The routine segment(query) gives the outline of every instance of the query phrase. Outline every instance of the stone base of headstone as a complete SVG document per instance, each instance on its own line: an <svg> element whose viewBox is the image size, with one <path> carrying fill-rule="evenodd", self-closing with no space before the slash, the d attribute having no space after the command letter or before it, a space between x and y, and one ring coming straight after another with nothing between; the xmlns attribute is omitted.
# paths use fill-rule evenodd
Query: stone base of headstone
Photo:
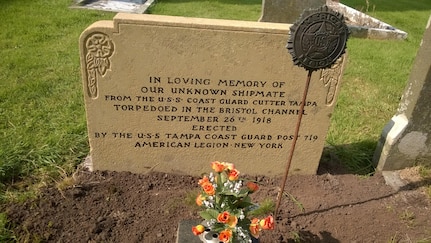
<svg viewBox="0 0 431 243"><path fill-rule="evenodd" d="M177 234L177 239L176 243L202 243L199 238L192 233L192 227L200 223L202 221L200 220L184 220L179 223Z"/></svg>
<svg viewBox="0 0 431 243"><path fill-rule="evenodd" d="M82 168L91 172L94 170L93 167L93 165L92 160L90 155L88 155L81 164Z"/></svg>
<svg viewBox="0 0 431 243"><path fill-rule="evenodd" d="M392 186L391 187L395 190L393 191L398 191L400 190L407 185L407 182L401 179L400 176L400 172L398 171L383 171L382 174L383 178L384 177L386 185Z"/></svg>

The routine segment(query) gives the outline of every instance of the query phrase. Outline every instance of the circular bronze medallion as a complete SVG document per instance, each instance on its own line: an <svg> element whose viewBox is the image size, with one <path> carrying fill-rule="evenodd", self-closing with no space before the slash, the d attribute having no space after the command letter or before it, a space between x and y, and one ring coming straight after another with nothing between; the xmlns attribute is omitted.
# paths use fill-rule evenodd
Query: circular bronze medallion
<svg viewBox="0 0 431 243"><path fill-rule="evenodd" d="M332 66L339 57L345 52L349 31L344 21L344 16L341 14L332 10L326 6L324 6L318 9L304 11L304 12L298 22L291 26L290 31L290 38L288 42L287 49L291 53L294 64L303 67L307 70L312 71L324 68L328 68Z"/></svg>

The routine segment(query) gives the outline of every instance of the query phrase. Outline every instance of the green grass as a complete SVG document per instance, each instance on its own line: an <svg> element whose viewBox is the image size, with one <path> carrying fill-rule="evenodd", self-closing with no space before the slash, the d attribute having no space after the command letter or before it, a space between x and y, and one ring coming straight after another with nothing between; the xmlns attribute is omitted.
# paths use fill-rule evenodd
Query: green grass
<svg viewBox="0 0 431 243"><path fill-rule="evenodd" d="M425 190L425 194L431 199L431 164L427 163L429 164L423 165L421 166L419 172L424 181Z"/></svg>
<svg viewBox="0 0 431 243"><path fill-rule="evenodd" d="M429 16L431 12L431 1L425 0L412 2L407 0L393 1L386 0L370 1L367 9L366 1L360 0L341 1L348 5L364 11L368 9L368 14L409 33L406 41L380 41L351 38L348 44L349 60L343 78L343 82L336 109L333 115L327 141L334 149L339 158L354 172L361 173L369 173L373 171L372 157L383 127L395 113L405 86Z"/></svg>
<svg viewBox="0 0 431 243"><path fill-rule="evenodd" d="M0 242L5 242L12 241L14 238L13 232L8 229L8 222L7 215L4 213L0 213Z"/></svg>
<svg viewBox="0 0 431 243"><path fill-rule="evenodd" d="M187 0L156 0L156 3L149 9L149 13L163 15L195 17L219 19L244 20L255 21L259 19L261 12L261 0L199 0L195 1Z"/></svg>
<svg viewBox="0 0 431 243"><path fill-rule="evenodd" d="M70 1L0 1L0 69L0 130L2 135L0 139L0 182L19 181L21 177L40 172L44 173L58 165L72 167L78 163L88 152L85 117L80 78L78 39L80 34L90 23L100 19L111 19L114 14L101 12L73 10L68 8Z"/></svg>

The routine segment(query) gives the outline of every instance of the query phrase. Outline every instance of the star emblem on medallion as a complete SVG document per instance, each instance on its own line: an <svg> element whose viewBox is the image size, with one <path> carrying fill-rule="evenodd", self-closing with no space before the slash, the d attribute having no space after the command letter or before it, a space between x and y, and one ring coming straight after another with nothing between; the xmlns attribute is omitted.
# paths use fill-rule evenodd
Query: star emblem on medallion
<svg viewBox="0 0 431 243"><path fill-rule="evenodd" d="M287 48L292 56L294 63L299 66L312 71L323 68L328 68L345 52L347 39L349 32L344 20L343 15L330 9L329 7L324 6L318 9L305 11L298 22L293 25L290 29L290 38L288 42Z"/></svg>

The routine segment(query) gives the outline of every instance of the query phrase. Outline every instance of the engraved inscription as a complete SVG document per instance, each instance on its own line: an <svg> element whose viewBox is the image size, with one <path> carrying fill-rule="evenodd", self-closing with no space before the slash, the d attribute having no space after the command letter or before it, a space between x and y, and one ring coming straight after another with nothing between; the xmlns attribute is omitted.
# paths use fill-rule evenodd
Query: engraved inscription
<svg viewBox="0 0 431 243"><path fill-rule="evenodd" d="M180 132L174 129L169 132L154 129L137 132L99 131L92 136L96 138L102 138L127 139L135 149L150 148L182 148L203 149L213 148L222 149L226 148L243 149L281 149L286 148L286 143L293 139L292 130L284 133L269 131L264 131L275 123L279 123L289 117L299 115L301 102L291 98L283 90L287 85L287 81L255 80L232 80L221 78L207 78L169 77L149 76L142 86L125 94L107 94L103 95L103 101L109 105L113 112L126 115L144 116L153 124L161 123L157 127L174 123L186 126ZM318 101L308 100L304 105L303 115L307 116L318 107ZM316 142L320 137L315 134L302 134L298 137L305 142ZM243 127L257 126L261 128L253 132L243 130ZM179 84L192 86L183 87L179 86Z"/></svg>

